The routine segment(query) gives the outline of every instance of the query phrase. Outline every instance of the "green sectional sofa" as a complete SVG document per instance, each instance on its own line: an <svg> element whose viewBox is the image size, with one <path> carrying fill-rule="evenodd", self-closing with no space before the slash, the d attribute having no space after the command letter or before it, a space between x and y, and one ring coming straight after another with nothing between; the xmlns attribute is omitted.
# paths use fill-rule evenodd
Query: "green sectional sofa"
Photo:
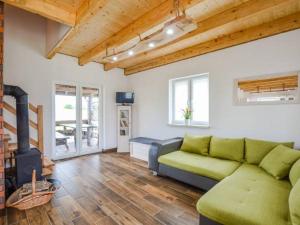
<svg viewBox="0 0 300 225"><path fill-rule="evenodd" d="M153 143L149 154L149 168L157 174L163 176L168 176L178 180L195 186L207 191L199 200L197 204L197 209L200 215L200 225L300 225L300 152L293 149L293 143L281 143L244 138L240 139L234 139L211 137L199 137L186 135L184 139L178 139L170 140L166 143L157 144Z"/></svg>

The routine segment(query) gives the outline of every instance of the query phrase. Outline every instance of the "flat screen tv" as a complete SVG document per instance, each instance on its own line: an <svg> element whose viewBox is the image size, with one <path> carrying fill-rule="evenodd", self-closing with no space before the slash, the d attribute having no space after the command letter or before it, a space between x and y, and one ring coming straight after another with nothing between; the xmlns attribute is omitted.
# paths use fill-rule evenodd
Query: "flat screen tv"
<svg viewBox="0 0 300 225"><path fill-rule="evenodd" d="M132 92L116 92L116 103L123 104L133 104L134 102L134 93Z"/></svg>

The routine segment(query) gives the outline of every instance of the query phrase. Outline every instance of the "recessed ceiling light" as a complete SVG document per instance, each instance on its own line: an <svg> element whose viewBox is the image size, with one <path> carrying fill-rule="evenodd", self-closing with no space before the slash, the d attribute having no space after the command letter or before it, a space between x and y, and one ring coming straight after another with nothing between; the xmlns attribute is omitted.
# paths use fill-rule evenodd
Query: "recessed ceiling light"
<svg viewBox="0 0 300 225"><path fill-rule="evenodd" d="M118 59L117 55L116 57L115 55L113 58L113 61L117 61Z"/></svg>
<svg viewBox="0 0 300 225"><path fill-rule="evenodd" d="M134 51L132 50L131 49L128 53L129 57L130 56L134 55Z"/></svg>
<svg viewBox="0 0 300 225"><path fill-rule="evenodd" d="M155 47L155 43L153 42L151 42L147 45L151 48L154 48Z"/></svg>
<svg viewBox="0 0 300 225"><path fill-rule="evenodd" d="M173 35L174 34L174 30L170 28L169 27L166 31L167 34L169 35Z"/></svg>

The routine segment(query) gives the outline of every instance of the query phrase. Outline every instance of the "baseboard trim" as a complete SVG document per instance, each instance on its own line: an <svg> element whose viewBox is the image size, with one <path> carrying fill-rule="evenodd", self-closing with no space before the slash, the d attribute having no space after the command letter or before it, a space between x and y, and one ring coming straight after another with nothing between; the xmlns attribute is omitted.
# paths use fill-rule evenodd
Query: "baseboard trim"
<svg viewBox="0 0 300 225"><path fill-rule="evenodd" d="M107 149L103 149L102 153L110 153L117 152L117 148L111 148Z"/></svg>

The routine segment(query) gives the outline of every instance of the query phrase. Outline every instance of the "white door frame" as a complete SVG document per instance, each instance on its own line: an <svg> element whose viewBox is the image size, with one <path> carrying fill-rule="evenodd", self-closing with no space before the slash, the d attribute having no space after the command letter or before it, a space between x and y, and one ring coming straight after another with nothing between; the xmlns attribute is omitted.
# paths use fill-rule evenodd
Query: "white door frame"
<svg viewBox="0 0 300 225"><path fill-rule="evenodd" d="M96 86L92 84L84 83L79 84L75 82L65 81L53 81L52 90L52 148L52 159L55 160L65 159L94 153L101 152L103 151L104 141L105 136L104 127L104 93L102 85ZM76 88L76 122L78 126L78 129L76 129L76 139L78 140L76 148L76 152L65 155L56 155L56 137L55 130L56 126L55 109L55 100L56 86L57 84L75 86ZM98 128L98 132L100 140L98 148L93 151L82 151L82 142L81 135L82 137L81 128L82 121L81 119L82 111L81 96L82 98L81 92L83 87L93 88L98 89L99 93Z"/></svg>

